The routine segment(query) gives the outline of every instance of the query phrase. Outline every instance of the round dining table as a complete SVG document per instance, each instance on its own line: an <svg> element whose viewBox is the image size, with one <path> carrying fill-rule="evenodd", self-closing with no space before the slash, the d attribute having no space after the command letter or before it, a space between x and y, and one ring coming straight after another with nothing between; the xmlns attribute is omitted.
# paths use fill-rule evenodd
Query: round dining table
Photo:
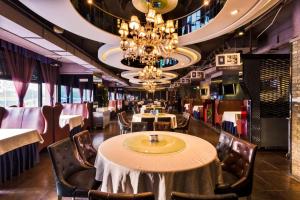
<svg viewBox="0 0 300 200"><path fill-rule="evenodd" d="M217 153L215 147L208 142L198 137L180 133L159 131L147 131L143 132L138 132L116 136L109 139L104 142L99 146L95 162L96 174L95 180L103 181L99 189L104 192L119 193L128 193L153 192L157 200L168 200L172 191L200 194L213 194L216 183L222 183L222 178L221 167L217 157ZM154 137L159 140L153 140Z"/></svg>
<svg viewBox="0 0 300 200"><path fill-rule="evenodd" d="M159 121L158 120L158 118L163 118L167 117L171 118L171 127L172 129L176 129L177 127L177 122L176 115L172 114L164 113L153 114L149 113L145 113L141 114L134 114L132 118L132 122L141 122L142 118L155 118L155 122Z"/></svg>

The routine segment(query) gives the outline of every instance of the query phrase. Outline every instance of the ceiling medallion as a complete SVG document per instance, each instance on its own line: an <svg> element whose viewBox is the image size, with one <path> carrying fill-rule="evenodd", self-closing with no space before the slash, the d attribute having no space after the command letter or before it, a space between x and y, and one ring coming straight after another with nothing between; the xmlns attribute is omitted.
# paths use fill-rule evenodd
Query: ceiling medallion
<svg viewBox="0 0 300 200"><path fill-rule="evenodd" d="M148 9L146 16L146 24L143 26L137 16L131 16L131 19L129 23L122 21L119 25L119 33L121 38L120 47L122 49L124 58L134 60L138 59L140 63L146 64L146 67L139 73L139 77L143 80L155 79L159 79L162 71L154 66L160 57L166 58L171 57L171 55L177 47L178 43L178 34L174 32L178 26L178 22L174 23L174 20L167 20L165 24L161 14L157 13L155 9L153 9L153 1L147 1Z"/></svg>

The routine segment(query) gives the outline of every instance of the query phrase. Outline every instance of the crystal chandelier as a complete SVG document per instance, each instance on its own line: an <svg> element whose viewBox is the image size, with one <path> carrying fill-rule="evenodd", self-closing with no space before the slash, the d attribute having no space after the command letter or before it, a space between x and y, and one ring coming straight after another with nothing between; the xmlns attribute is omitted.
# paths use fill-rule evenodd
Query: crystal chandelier
<svg viewBox="0 0 300 200"><path fill-rule="evenodd" d="M142 63L146 64L149 66L154 65L157 61L159 57L170 57L171 53L177 48L178 42L178 34L174 32L178 25L177 20L175 25L173 20L167 20L165 23L161 14L156 13L154 9L150 8L150 3L148 3L148 11L146 14L146 22L143 26L137 16L131 16L131 19L129 23L122 21L119 25L119 33L121 38L120 47L124 54L124 58L135 60L138 59Z"/></svg>
<svg viewBox="0 0 300 200"><path fill-rule="evenodd" d="M148 66L145 66L143 70L141 71L139 71L138 76L139 74L139 79L143 80L147 80L158 79L160 78L162 74L162 70L160 69L158 69L152 65Z"/></svg>
<svg viewBox="0 0 300 200"><path fill-rule="evenodd" d="M143 86L146 91L153 93L155 92L157 84L151 81L146 81L148 82L143 83Z"/></svg>

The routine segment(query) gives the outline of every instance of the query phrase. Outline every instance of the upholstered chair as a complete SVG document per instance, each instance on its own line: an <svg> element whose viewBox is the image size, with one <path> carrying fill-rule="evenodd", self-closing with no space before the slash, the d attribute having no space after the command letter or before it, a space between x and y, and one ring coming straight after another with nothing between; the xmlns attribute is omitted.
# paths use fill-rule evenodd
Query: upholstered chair
<svg viewBox="0 0 300 200"><path fill-rule="evenodd" d="M79 162L75 155L75 149L70 138L66 138L55 143L49 146L48 145L48 150L52 163L58 199L62 199L62 197L88 197L88 191L91 189L99 189L100 183L94 180L96 172L95 168L90 167L86 166Z"/></svg>
<svg viewBox="0 0 300 200"><path fill-rule="evenodd" d="M236 137L231 134L224 131L221 131L219 138L219 141L216 147L218 155L219 160L222 161L229 155L229 152L231 148L233 140Z"/></svg>
<svg viewBox="0 0 300 200"><path fill-rule="evenodd" d="M130 124L125 123L121 114L119 112L117 115L119 127L120 129L120 134L126 134L129 130L130 132Z"/></svg>
<svg viewBox="0 0 300 200"><path fill-rule="evenodd" d="M127 116L126 112L124 111L122 111L121 114L122 117L124 122L129 126L130 126L130 122L131 123Z"/></svg>
<svg viewBox="0 0 300 200"><path fill-rule="evenodd" d="M88 166L93 167L97 153L96 148L95 150L92 144L92 140L89 131L85 130L73 136L73 140L76 148L80 157L84 163L85 164Z"/></svg>
<svg viewBox="0 0 300 200"><path fill-rule="evenodd" d="M169 122L154 122L154 131L171 131L171 123Z"/></svg>
<svg viewBox="0 0 300 200"><path fill-rule="evenodd" d="M148 125L148 123L146 122L132 122L131 125L131 132L147 131Z"/></svg>
<svg viewBox="0 0 300 200"><path fill-rule="evenodd" d="M171 194L171 200L238 200L238 196L236 194L232 193L228 194L216 195L199 195L187 193L173 192Z"/></svg>
<svg viewBox="0 0 300 200"><path fill-rule="evenodd" d="M155 118L154 117L148 118L149 117L145 118L141 118L141 122L147 122L147 130L149 131L153 131L154 129L153 124L155 120Z"/></svg>
<svg viewBox="0 0 300 200"><path fill-rule="evenodd" d="M216 190L215 188L215 193L219 194L232 193L236 193L240 197L246 197L250 198L251 197L253 181L254 165L257 148L257 146L241 139L235 137L233 140L232 146L227 157L223 161L222 167L223 171L224 184L217 185Z"/></svg>
<svg viewBox="0 0 300 200"><path fill-rule="evenodd" d="M190 114L186 112L183 114L182 120L179 120L177 123L177 128L175 129L181 130L185 132L187 132L189 124L190 118Z"/></svg>
<svg viewBox="0 0 300 200"><path fill-rule="evenodd" d="M140 193L136 194L116 193L112 193L102 192L95 190L90 190L88 194L88 196L89 200L155 200L154 194L150 192Z"/></svg>

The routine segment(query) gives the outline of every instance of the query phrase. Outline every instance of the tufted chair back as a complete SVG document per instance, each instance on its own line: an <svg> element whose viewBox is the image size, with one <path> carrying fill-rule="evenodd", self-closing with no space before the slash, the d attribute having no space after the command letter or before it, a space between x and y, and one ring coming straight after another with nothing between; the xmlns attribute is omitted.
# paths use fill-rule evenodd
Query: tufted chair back
<svg viewBox="0 0 300 200"><path fill-rule="evenodd" d="M171 123L169 122L154 122L154 131L171 131Z"/></svg>
<svg viewBox="0 0 300 200"><path fill-rule="evenodd" d="M221 131L221 133L219 137L219 141L216 147L218 155L219 160L222 161L227 157L231 148L234 136L224 131Z"/></svg>
<svg viewBox="0 0 300 200"><path fill-rule="evenodd" d="M146 122L132 122L131 125L131 132L147 131L148 123Z"/></svg>
<svg viewBox="0 0 300 200"><path fill-rule="evenodd" d="M74 135L73 139L76 147L78 151L79 155L85 164L92 167L93 165L94 167L94 163L96 156L97 152L94 148L92 144L92 140L90 134L87 130L86 130Z"/></svg>
<svg viewBox="0 0 300 200"><path fill-rule="evenodd" d="M171 200L238 200L238 196L237 195L233 193L218 195L199 195L188 193L172 192L171 195Z"/></svg>
<svg viewBox="0 0 300 200"><path fill-rule="evenodd" d="M121 194L116 193L112 193L102 192L95 190L90 190L88 194L88 196L89 200L155 200L154 194L150 192L140 193L136 194L132 194L120 193Z"/></svg>
<svg viewBox="0 0 300 200"><path fill-rule="evenodd" d="M56 182L57 185L65 183L67 178L71 175L78 171L82 169L82 167L79 162L76 158L75 154L75 150L73 146L72 141L68 138L61 140L53 144L48 146L48 149L52 163L54 171Z"/></svg>

